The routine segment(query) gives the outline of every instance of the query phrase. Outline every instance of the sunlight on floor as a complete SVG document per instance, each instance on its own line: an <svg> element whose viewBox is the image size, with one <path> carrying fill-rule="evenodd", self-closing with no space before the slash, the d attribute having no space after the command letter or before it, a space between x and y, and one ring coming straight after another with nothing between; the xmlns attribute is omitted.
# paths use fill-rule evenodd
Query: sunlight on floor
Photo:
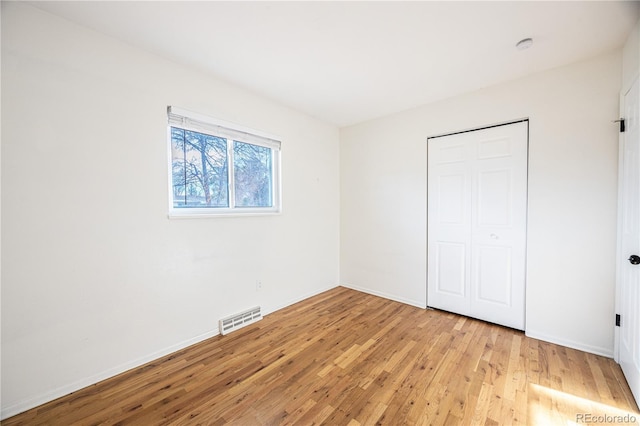
<svg viewBox="0 0 640 426"><path fill-rule="evenodd" d="M566 425L605 424L640 425L640 413L620 409L614 406L594 401L564 392L535 384L530 384L529 393L528 416L528 423L538 425Z"/></svg>

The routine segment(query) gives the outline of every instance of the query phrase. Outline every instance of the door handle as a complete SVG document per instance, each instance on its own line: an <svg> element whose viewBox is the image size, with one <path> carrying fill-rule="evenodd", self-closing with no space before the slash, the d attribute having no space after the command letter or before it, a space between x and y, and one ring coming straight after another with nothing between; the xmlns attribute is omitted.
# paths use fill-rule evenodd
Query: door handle
<svg viewBox="0 0 640 426"><path fill-rule="evenodd" d="M631 255L629 259L628 259L631 264L635 265L639 265L640 263L640 256L636 255Z"/></svg>

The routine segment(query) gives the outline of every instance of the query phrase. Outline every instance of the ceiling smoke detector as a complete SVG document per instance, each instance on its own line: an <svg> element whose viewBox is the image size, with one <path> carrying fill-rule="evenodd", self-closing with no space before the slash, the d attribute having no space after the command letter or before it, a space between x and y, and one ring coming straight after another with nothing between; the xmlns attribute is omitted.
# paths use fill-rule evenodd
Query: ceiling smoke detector
<svg viewBox="0 0 640 426"><path fill-rule="evenodd" d="M519 50L525 50L532 46L533 42L532 38L526 38L521 40L516 44L516 48Z"/></svg>

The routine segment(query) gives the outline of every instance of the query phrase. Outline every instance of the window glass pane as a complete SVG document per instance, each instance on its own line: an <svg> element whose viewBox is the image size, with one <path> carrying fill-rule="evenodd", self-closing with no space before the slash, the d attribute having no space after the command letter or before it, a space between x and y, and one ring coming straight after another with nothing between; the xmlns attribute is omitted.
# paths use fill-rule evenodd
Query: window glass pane
<svg viewBox="0 0 640 426"><path fill-rule="evenodd" d="M175 207L228 207L228 168L226 139L198 132L171 127L172 153L173 202Z"/></svg>
<svg viewBox="0 0 640 426"><path fill-rule="evenodd" d="M172 166L172 184L173 206L176 207L183 206L186 202L185 175L184 158L184 130L172 127L171 128L171 144Z"/></svg>
<svg viewBox="0 0 640 426"><path fill-rule="evenodd" d="M235 141L234 140L233 155L234 157L235 203L237 207L270 207L273 205L272 196L272 152L271 148Z"/></svg>

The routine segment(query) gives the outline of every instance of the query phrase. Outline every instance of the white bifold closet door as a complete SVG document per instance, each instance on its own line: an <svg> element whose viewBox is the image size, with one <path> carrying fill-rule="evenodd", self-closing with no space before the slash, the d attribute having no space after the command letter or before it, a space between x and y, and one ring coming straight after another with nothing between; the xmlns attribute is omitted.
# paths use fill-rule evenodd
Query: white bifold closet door
<svg viewBox="0 0 640 426"><path fill-rule="evenodd" d="M526 213L527 207L528 121L515 123L428 139L428 306L523 330L525 326Z"/></svg>

